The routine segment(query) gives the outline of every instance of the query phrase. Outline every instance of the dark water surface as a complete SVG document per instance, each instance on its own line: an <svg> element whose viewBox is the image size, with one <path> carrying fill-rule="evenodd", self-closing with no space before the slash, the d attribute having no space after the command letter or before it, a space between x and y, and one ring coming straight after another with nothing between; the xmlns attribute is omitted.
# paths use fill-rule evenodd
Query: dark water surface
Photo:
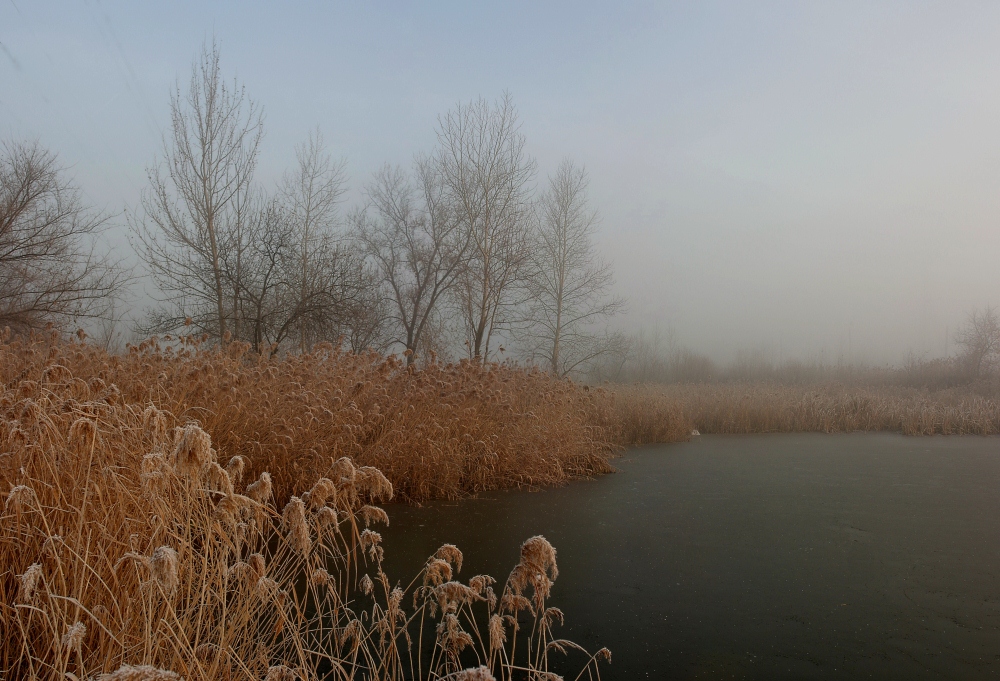
<svg viewBox="0 0 1000 681"><path fill-rule="evenodd" d="M914 438L885 434L803 435L703 436L693 442L635 449L616 462L620 473L541 492L504 492L455 503L435 503L422 508L390 506L391 527L383 533L390 575L411 577L440 543L456 543L466 555L461 577L487 572L502 582L517 560L520 542L541 533L557 547L560 573L550 603L564 610L567 624L556 632L595 650L604 644L613 651L613 663L602 670L603 679L781 678L979 679L1000 677L1000 439L971 437Z"/></svg>

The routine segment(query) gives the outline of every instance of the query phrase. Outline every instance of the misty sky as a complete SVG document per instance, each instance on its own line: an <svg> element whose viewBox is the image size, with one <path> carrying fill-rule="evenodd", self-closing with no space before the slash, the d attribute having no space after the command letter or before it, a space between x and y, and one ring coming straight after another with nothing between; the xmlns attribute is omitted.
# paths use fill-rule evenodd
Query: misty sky
<svg viewBox="0 0 1000 681"><path fill-rule="evenodd" d="M679 342L723 360L739 350L765 350L776 358L900 360L906 352L938 356L968 310L1000 300L1000 3L920 2L658 3L395 3L247 3L0 0L0 138L36 138L59 154L90 201L113 214L135 204L168 123L169 91L179 80L184 86L204 41L215 35L221 44L224 72L241 80L266 111L266 130L259 179L272 183L294 160L293 148L318 124L335 155L347 158L355 203L372 171L385 162L407 164L415 153L432 149L436 116L460 101L512 92L542 183L563 156L571 156L590 170L592 201L601 213L600 248L615 265L619 291L631 301L623 325L674 331ZM127 252L121 226L116 241Z"/></svg>

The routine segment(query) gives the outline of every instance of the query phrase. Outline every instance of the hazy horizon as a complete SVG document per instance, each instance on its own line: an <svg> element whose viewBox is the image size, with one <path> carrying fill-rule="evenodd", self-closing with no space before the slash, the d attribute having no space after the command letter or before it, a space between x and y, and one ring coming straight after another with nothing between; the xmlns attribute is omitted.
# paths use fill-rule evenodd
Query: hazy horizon
<svg viewBox="0 0 1000 681"><path fill-rule="evenodd" d="M714 4L646 3L547 5L520 3L493 9L457 3L339 7L316 3L261 7L232 3L178 3L156 8L121 2L0 2L0 139L36 139L60 156L91 204L115 214L136 203L149 166L160 153L172 87L185 84L205 40L218 39L225 76L238 78L266 113L259 179L270 185L294 162L294 148L318 125L334 155L346 159L351 188L345 211L361 200L361 187L383 163L404 164L434 146L437 117L461 101L512 93L542 183L565 155L588 168L591 202L601 213L600 248L616 269L617 291L630 301L623 328L672 330L680 344L723 360L742 350L763 350L776 358L896 361L909 352L934 357L955 346L948 339L972 308L1000 302L1000 270L993 264L1000 238L1000 5L947 3ZM126 253L124 220L118 218L112 234Z"/></svg>

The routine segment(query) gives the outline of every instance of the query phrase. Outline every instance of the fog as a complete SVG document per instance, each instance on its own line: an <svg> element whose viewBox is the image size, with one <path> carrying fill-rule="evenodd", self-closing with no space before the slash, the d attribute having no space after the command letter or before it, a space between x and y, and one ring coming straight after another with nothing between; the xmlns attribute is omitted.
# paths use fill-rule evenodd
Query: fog
<svg viewBox="0 0 1000 681"><path fill-rule="evenodd" d="M565 155L587 167L592 201L601 214L600 248L616 269L617 291L630 301L622 327L672 332L679 342L722 361L747 348L781 358L896 361L908 353L931 357L949 352L949 339L968 311L1000 300L1000 39L1000 5L981 3L568 3L499 3L490 10L475 3L370 3L349 8L321 2L265 7L236 3L30 2L7 0L0 5L0 139L35 138L59 155L91 203L115 215L136 204L167 127L169 92L186 78L205 40L218 39L227 76L237 76L266 113L266 130L258 178L271 182L295 160L293 148L318 124L334 154L347 160L352 189L347 205L361 201L361 187L384 162L407 164L415 154L433 148L437 117L460 101L512 93L542 183ZM109 238L129 257L123 218L115 218Z"/></svg>

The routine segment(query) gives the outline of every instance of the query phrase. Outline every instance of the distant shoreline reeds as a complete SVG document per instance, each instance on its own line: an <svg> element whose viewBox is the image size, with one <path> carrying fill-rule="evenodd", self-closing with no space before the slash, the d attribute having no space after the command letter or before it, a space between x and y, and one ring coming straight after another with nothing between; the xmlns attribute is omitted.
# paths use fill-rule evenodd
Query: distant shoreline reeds
<svg viewBox="0 0 1000 681"><path fill-rule="evenodd" d="M750 434L754 433L887 431L911 435L1000 435L1000 402L995 398L983 395L968 387L959 387L934 390L904 386L831 383L788 385L770 382L732 382L679 384L645 388L665 398L676 401L695 429L704 434Z"/></svg>

